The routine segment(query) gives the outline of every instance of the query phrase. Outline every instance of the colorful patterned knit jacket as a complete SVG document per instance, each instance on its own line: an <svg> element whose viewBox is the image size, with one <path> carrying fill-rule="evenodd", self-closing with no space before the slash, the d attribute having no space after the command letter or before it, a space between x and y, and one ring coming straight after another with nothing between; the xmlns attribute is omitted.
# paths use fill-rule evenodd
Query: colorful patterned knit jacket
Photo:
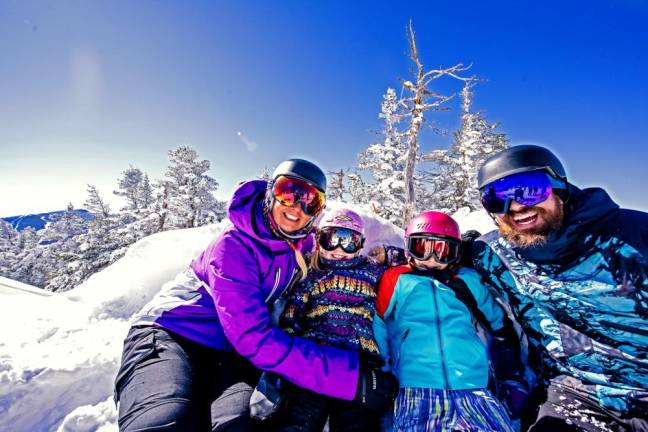
<svg viewBox="0 0 648 432"><path fill-rule="evenodd" d="M379 351L373 335L373 317L375 312L376 286L386 268L360 256L351 260L341 261L326 260L320 257L320 270L313 269L309 271L308 275L289 296L280 324L288 333L296 334L321 344L378 355Z"/></svg>

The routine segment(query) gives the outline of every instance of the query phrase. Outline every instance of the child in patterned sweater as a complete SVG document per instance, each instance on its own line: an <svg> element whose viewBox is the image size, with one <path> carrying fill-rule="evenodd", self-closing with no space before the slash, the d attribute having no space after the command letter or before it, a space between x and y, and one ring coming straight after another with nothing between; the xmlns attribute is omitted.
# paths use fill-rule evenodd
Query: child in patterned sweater
<svg viewBox="0 0 648 432"><path fill-rule="evenodd" d="M323 216L316 239L317 247L311 261L311 268L307 276L289 296L280 324L288 333L299 335L324 345L359 351L364 361L381 364L382 360L373 333L373 317L375 313L376 286L386 267L360 254L364 243L364 223L361 217L351 210L340 209ZM328 416L330 432L355 430L370 431L379 429L379 415L369 412L351 402L334 399L288 384L285 389L286 399L272 421L274 430L321 431ZM269 406L262 395L277 394L277 387L285 385L282 379L274 374L264 373L251 400L251 413L253 417L262 418L268 416L277 405ZM391 250L392 257L398 254Z"/></svg>

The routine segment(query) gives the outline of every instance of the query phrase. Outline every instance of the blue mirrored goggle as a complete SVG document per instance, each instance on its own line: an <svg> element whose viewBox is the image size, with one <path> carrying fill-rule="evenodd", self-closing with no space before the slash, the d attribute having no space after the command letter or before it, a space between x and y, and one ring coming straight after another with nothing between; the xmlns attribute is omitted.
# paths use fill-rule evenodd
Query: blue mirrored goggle
<svg viewBox="0 0 648 432"><path fill-rule="evenodd" d="M321 230L318 236L318 242L321 247L327 251L333 251L340 246L345 253L354 253L362 249L364 242L364 238L362 234L356 231L345 228L333 227L329 227Z"/></svg>
<svg viewBox="0 0 648 432"><path fill-rule="evenodd" d="M536 170L511 175L495 181L485 186L481 192L481 203L488 213L503 214L508 212L512 201L515 201L525 206L534 206L546 200L551 196L554 187L559 188L564 188L564 184L550 176L545 170Z"/></svg>

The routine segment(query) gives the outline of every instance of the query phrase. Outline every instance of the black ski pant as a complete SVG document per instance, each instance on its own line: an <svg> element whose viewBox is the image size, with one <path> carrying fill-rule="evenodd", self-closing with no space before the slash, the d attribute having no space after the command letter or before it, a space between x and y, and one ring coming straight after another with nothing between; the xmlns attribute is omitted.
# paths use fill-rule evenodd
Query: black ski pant
<svg viewBox="0 0 648 432"><path fill-rule="evenodd" d="M380 428L380 414L374 412L350 402L328 397L296 386L288 386L285 405L276 414L272 419L272 426L268 426L268 430L276 432L322 432L328 416L329 424L329 432L378 432Z"/></svg>
<svg viewBox="0 0 648 432"><path fill-rule="evenodd" d="M261 427L249 418L249 399L260 374L250 363L235 353L219 352L191 341L160 328L141 326L132 328L125 340L121 366L115 382L115 396L118 401L118 422L120 431L130 432L139 431L244 431L257 430Z"/></svg>
<svg viewBox="0 0 648 432"><path fill-rule="evenodd" d="M648 412L641 410L631 413L622 413L601 407L599 403L591 398L587 392L551 381L547 388L536 392L529 404L537 409L523 416L522 428L523 432L530 423L528 432L574 432L578 431L595 432L609 431L618 432L648 432Z"/></svg>

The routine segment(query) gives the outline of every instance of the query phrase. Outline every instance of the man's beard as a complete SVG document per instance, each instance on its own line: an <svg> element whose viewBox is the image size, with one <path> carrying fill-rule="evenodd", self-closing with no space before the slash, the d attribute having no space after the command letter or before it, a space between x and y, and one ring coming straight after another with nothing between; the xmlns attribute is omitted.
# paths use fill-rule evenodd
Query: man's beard
<svg viewBox="0 0 648 432"><path fill-rule="evenodd" d="M534 209L544 221L543 225L533 230L520 231L513 226L510 221L515 213L508 213L499 219L498 223L500 234L510 243L517 247L525 248L545 244L549 234L559 229L562 225L564 214L562 200L557 200L557 204L554 212L550 212L542 207L538 207Z"/></svg>

